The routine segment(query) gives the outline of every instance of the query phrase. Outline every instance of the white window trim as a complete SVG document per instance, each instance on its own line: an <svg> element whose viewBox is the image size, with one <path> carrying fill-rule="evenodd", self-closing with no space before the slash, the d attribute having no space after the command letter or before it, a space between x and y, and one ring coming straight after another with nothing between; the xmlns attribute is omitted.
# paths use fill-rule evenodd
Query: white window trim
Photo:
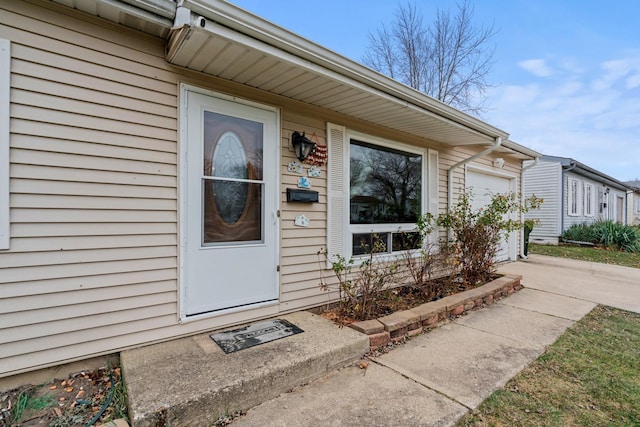
<svg viewBox="0 0 640 427"><path fill-rule="evenodd" d="M10 134L9 127L10 123L10 61L11 57L9 40L4 39L0 39L0 250L5 250L10 248L10 216L9 195L10 163L9 158L10 150L9 146Z"/></svg>
<svg viewBox="0 0 640 427"><path fill-rule="evenodd" d="M581 200L580 195L580 181L574 178L569 177L567 183L568 181L567 192L567 212L568 216L580 216L580 209L581 205L580 200ZM572 192L573 182L577 183L576 184L576 193L574 196ZM572 207L575 198L576 212L572 212Z"/></svg>
<svg viewBox="0 0 640 427"><path fill-rule="evenodd" d="M427 212L428 201L427 198L427 167L429 150L425 148L416 147L354 131L347 129L345 137L345 178L349 183L350 171L350 148L352 139L386 148L404 151L410 153L418 154L422 156L421 180L421 215ZM350 215L346 222L345 248L349 257L355 260L362 259L366 259L367 255L353 255L353 234L380 233L390 233L416 230L416 223L374 224L350 224ZM395 252L390 252L380 254L375 256L380 259L400 257L407 251ZM350 206L350 186L346 184L345 199L345 206Z"/></svg>
<svg viewBox="0 0 640 427"><path fill-rule="evenodd" d="M590 183L584 183L584 215L588 217L594 217L595 213L594 202L594 185ZM589 198L590 195L590 200Z"/></svg>

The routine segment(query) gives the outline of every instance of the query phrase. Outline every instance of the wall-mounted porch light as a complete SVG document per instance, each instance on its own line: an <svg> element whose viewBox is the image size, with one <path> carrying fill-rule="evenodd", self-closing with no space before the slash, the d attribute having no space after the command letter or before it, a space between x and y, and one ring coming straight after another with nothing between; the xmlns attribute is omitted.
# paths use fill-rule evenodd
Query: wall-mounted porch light
<svg viewBox="0 0 640 427"><path fill-rule="evenodd" d="M300 134L298 131L294 131L291 136L291 142L294 148L297 157L301 162L305 160L312 152L316 144L312 141L305 137L305 133Z"/></svg>

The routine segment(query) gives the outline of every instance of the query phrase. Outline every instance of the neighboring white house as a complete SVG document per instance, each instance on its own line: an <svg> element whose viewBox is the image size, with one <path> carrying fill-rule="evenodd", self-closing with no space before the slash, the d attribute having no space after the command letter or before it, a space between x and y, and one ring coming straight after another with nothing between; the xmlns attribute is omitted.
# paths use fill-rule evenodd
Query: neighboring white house
<svg viewBox="0 0 640 427"><path fill-rule="evenodd" d="M257 320L321 305L338 296L320 290L317 252L322 248L350 257L356 255L357 242L374 232L387 238L387 255L403 255L402 233L414 228L417 214L442 212L467 186L483 193L510 190L521 193L522 162L540 154L509 140L506 132L459 111L226 2L214 0L158 0L0 0L0 377ZM400 204L382 196L373 185L351 184L367 175L355 171L364 157L399 163L410 169L415 184ZM291 141L295 131L328 148L328 160L317 154L316 167L296 159ZM503 259L516 260L521 243L515 233L506 244ZM309 185L302 202L286 197Z"/></svg>
<svg viewBox="0 0 640 427"><path fill-rule="evenodd" d="M640 180L636 180L624 182L632 189L628 191L627 206L627 220L628 224L633 225L640 225Z"/></svg>
<svg viewBox="0 0 640 427"><path fill-rule="evenodd" d="M526 219L538 219L539 223L533 230L530 236L532 242L557 244L562 233L574 224L591 223L600 220L610 220L625 224L627 223L627 192L631 189L628 185L571 158L548 156L541 156L537 164L528 163L524 166L532 165L523 172L523 189L525 197L536 196L545 199L540 209L525 214Z"/></svg>

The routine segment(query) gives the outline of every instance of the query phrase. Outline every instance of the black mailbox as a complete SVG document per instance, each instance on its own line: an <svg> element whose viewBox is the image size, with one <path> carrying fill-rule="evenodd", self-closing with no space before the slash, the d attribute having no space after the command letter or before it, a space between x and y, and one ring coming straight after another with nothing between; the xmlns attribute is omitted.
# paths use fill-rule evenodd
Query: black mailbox
<svg viewBox="0 0 640 427"><path fill-rule="evenodd" d="M287 202L315 203L319 201L318 192L310 190L300 189L287 188Z"/></svg>

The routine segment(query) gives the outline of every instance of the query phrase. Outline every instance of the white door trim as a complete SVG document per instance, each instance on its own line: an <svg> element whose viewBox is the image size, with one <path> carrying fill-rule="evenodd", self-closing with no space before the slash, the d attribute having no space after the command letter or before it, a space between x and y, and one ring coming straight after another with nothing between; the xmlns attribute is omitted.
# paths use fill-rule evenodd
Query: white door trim
<svg viewBox="0 0 640 427"><path fill-rule="evenodd" d="M280 187L281 175L280 171L281 167L281 116L279 108L266 105L228 95L185 83L179 83L179 105L178 166L178 239L179 244L178 265L178 322L184 323L241 311L249 311L259 307L280 305L280 276L274 264L278 297L277 301L270 301L263 303L258 303L245 307L237 307L203 314L187 316L186 299L186 262L185 258L187 238L186 220L187 212L187 145L188 110L187 112L188 93L192 92L273 112L276 117L276 164L274 168L278 171L276 178L277 198L275 202L276 207L280 210L281 202L281 194ZM276 229L275 259L280 260L280 225ZM266 211L264 215L270 215Z"/></svg>

